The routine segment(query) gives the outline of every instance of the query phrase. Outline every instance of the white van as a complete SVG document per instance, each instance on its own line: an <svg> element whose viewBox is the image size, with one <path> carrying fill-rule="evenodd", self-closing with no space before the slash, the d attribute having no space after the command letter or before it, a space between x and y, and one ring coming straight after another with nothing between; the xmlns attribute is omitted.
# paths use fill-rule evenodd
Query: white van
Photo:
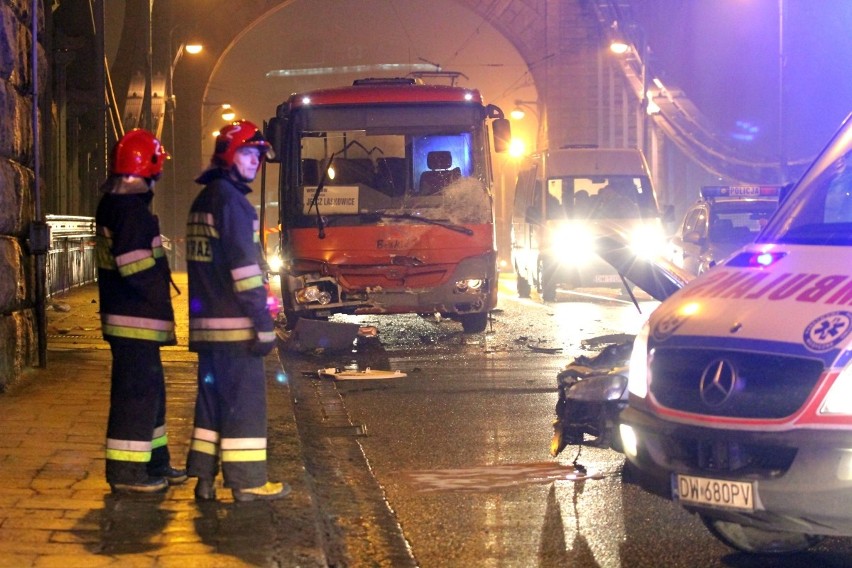
<svg viewBox="0 0 852 568"><path fill-rule="evenodd" d="M657 254L664 250L665 238L656 196L646 161L639 150L587 147L570 147L551 150L532 156L519 172L515 193L511 233L512 264L517 276L517 287L520 297L528 297L534 286L545 301L555 301L557 286L562 285L570 288L621 285L621 279L613 269L596 255L594 241L599 223L610 223L631 236L629 244L644 253Z"/></svg>
<svg viewBox="0 0 852 568"><path fill-rule="evenodd" d="M622 445L641 485L674 500L700 516L713 534L735 549L755 553L788 553L809 547L826 535L852 537L852 114L830 143L797 183L782 198L782 204L754 241L668 298L653 313L635 341L629 370L629 407L619 416Z"/></svg>

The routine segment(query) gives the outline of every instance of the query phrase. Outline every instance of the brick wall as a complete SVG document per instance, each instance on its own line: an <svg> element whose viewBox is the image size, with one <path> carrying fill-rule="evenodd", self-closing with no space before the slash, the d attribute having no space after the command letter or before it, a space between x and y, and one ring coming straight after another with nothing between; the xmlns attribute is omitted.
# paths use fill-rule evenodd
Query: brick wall
<svg viewBox="0 0 852 568"><path fill-rule="evenodd" d="M25 368L37 363L37 354L34 311L34 259L26 253L26 235L34 214L33 177L32 89L30 15L31 2L24 0L0 0L0 392L19 380ZM40 90L44 92L44 51L39 49ZM44 22L40 17L40 30Z"/></svg>

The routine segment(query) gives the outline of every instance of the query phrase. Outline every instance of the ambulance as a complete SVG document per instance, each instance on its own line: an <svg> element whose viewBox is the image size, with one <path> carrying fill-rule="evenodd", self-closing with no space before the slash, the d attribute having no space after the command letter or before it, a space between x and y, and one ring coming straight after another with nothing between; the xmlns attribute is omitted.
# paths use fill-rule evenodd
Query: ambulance
<svg viewBox="0 0 852 568"><path fill-rule="evenodd" d="M653 312L635 341L630 362L628 406L619 417L619 432L630 471L641 486L671 499L698 515L717 538L737 550L759 554L790 553L808 548L827 536L852 536L852 114L825 149L794 186L782 195L782 203L754 241L672 294Z"/></svg>

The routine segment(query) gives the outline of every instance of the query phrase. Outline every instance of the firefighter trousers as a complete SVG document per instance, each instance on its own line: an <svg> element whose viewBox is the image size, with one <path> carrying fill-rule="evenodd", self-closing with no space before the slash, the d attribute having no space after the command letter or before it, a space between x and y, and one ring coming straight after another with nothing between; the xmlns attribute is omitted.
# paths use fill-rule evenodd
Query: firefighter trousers
<svg viewBox="0 0 852 568"><path fill-rule="evenodd" d="M106 452L106 481L111 484L132 484L145 482L151 477L158 477L161 472L171 466L165 426L166 410L166 398L164 374L160 353L160 346L154 342L126 340L110 342L112 358L110 405L107 429Z"/></svg>
<svg viewBox="0 0 852 568"><path fill-rule="evenodd" d="M220 351L201 351L198 357L198 391L195 408L195 423L187 463L188 476L212 479L218 474L220 460L225 488L242 489L263 486L267 481L267 426L266 383L263 357L249 354L243 355Z"/></svg>

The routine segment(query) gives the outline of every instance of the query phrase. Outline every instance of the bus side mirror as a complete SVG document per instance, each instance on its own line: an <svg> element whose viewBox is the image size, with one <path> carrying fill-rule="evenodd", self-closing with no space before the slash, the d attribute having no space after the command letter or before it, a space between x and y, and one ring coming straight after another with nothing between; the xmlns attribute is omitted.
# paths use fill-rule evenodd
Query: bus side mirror
<svg viewBox="0 0 852 568"><path fill-rule="evenodd" d="M264 123L264 136L271 146L272 150L267 157L267 161L273 163L280 163L282 158L282 144L285 121L277 117L272 117L269 121Z"/></svg>
<svg viewBox="0 0 852 568"><path fill-rule="evenodd" d="M494 142L494 148L497 153L503 153L508 151L511 140L511 129L510 120L503 118L497 118L492 123L492 134Z"/></svg>

